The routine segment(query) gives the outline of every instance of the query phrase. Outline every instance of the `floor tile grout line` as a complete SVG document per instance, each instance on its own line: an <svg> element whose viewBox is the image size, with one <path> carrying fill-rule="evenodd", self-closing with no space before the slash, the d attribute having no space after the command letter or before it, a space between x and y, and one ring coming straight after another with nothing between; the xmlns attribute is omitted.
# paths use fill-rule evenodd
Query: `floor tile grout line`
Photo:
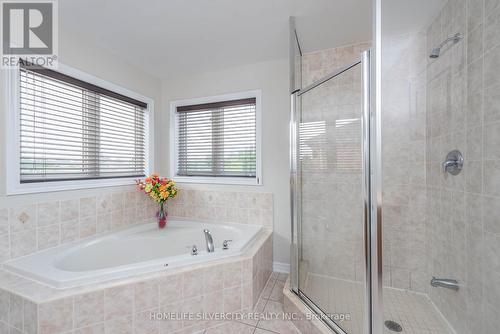
<svg viewBox="0 0 500 334"><path fill-rule="evenodd" d="M261 295L260 294L259 299L262 298L265 300L265 303L261 313L264 313L269 300L268 298L262 297L262 292ZM272 280L274 280L273 285L271 289L271 294L273 289L276 283L276 279L273 279L271 275L267 282L265 286ZM261 321L260 317L256 324L256 327L257 329Z"/></svg>

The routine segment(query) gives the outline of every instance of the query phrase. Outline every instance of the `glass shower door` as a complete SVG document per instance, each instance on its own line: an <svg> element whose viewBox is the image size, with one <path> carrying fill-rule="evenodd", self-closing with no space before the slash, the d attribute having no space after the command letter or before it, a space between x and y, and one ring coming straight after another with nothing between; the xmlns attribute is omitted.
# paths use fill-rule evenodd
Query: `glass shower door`
<svg viewBox="0 0 500 334"><path fill-rule="evenodd" d="M364 240L365 226L365 181L363 151L364 147L363 134L364 111L363 104L363 62L359 60L294 93L295 113L292 128L295 146L292 150L292 158L295 162L295 180L292 184L294 200L294 227L296 273L294 289L305 302L326 320L327 324L340 333L362 334L364 330L364 315L369 306L366 296L367 283Z"/></svg>

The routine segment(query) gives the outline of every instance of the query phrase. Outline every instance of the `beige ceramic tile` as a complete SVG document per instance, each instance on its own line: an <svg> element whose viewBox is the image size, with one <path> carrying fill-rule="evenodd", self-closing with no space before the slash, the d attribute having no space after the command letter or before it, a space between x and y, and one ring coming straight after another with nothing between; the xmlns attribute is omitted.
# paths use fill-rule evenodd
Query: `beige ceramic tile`
<svg viewBox="0 0 500 334"><path fill-rule="evenodd" d="M39 307L39 322L40 334L49 334L60 333L71 330L73 327L73 298L63 299L41 304Z"/></svg>
<svg viewBox="0 0 500 334"><path fill-rule="evenodd" d="M105 320L113 319L119 317L123 317L128 315L132 315L133 311L134 301L134 291L133 286L125 285L127 286L120 286L113 288L106 289L104 292L104 314Z"/></svg>
<svg viewBox="0 0 500 334"><path fill-rule="evenodd" d="M88 217L80 218L79 225L79 232L80 238L83 238L91 236L96 234L97 230L96 216L90 216Z"/></svg>
<svg viewBox="0 0 500 334"><path fill-rule="evenodd" d="M104 321L104 295L103 291L98 291L76 296L75 297L75 318L74 320L76 328L89 326L94 324L99 323Z"/></svg>
<svg viewBox="0 0 500 334"><path fill-rule="evenodd" d="M27 206L14 207L9 209L9 216L10 232L14 233L36 228L36 205L29 205Z"/></svg>
<svg viewBox="0 0 500 334"><path fill-rule="evenodd" d="M72 220L74 221L64 222L66 223L61 223L61 243L65 243L74 241L79 239L79 224L78 220Z"/></svg>
<svg viewBox="0 0 500 334"><path fill-rule="evenodd" d="M223 294L224 312L233 312L237 311L241 309L241 287L232 287L234 288L223 289Z"/></svg>
<svg viewBox="0 0 500 334"><path fill-rule="evenodd" d="M189 271L183 274L182 281L182 289L184 298L189 298L197 296L203 294L203 289L204 271L200 269Z"/></svg>
<svg viewBox="0 0 500 334"><path fill-rule="evenodd" d="M125 334L133 334L133 318L130 314L130 316L126 316L116 317L109 320L106 320L105 325L105 334L112 334L116 333Z"/></svg>
<svg viewBox="0 0 500 334"><path fill-rule="evenodd" d="M223 265L219 265L217 266L213 266L205 269L203 276L203 286L205 292L210 292L223 289L224 277L223 269Z"/></svg>
<svg viewBox="0 0 500 334"><path fill-rule="evenodd" d="M75 330L74 333L77 334L105 334L105 328L104 323L99 323L101 324L98 324L81 328Z"/></svg>
<svg viewBox="0 0 500 334"><path fill-rule="evenodd" d="M160 279L159 284L159 301L160 305L169 305L183 299L182 286L182 274L175 275L170 275Z"/></svg>
<svg viewBox="0 0 500 334"><path fill-rule="evenodd" d="M79 218L79 214L80 200L78 199L71 199L69 200L61 201L60 206L60 218L61 222L66 222L74 220Z"/></svg>
<svg viewBox="0 0 500 334"><path fill-rule="evenodd" d="M57 201L51 202L41 203L37 205L37 222L38 226L45 226L54 224L59 223L60 203Z"/></svg>
<svg viewBox="0 0 500 334"><path fill-rule="evenodd" d="M160 308L160 313L171 314L174 316L164 319L158 320L159 322L160 333L165 334L172 333L176 331L181 330L183 325L183 321L180 315L182 312L182 308L183 302L179 300L167 305L162 305Z"/></svg>
<svg viewBox="0 0 500 334"><path fill-rule="evenodd" d="M158 334L160 330L160 322L152 319L151 312L158 312L158 308L149 310L137 313L134 316L134 334Z"/></svg>
<svg viewBox="0 0 500 334"><path fill-rule="evenodd" d="M11 257L14 258L25 255L35 252L37 247L36 242L36 229L31 229L33 230L28 230L11 234L10 239L10 243Z"/></svg>
<svg viewBox="0 0 500 334"><path fill-rule="evenodd" d="M87 197L85 198L81 198L80 201L80 217L85 217L92 216L96 215L96 198L94 197Z"/></svg>
<svg viewBox="0 0 500 334"><path fill-rule="evenodd" d="M228 288L237 286L241 285L242 274L241 269L241 261L236 261L238 262L228 263L223 266L224 285L224 288Z"/></svg>
<svg viewBox="0 0 500 334"><path fill-rule="evenodd" d="M37 230L37 242L38 250L41 250L59 245L60 241L60 224L54 224L54 225L39 227Z"/></svg>
<svg viewBox="0 0 500 334"><path fill-rule="evenodd" d="M204 334L231 334L235 333L246 334L250 334L254 333L254 327L238 322L227 322L214 328L207 329Z"/></svg>
<svg viewBox="0 0 500 334"><path fill-rule="evenodd" d="M135 300L135 311L136 313L140 311L149 310L154 308L158 308L159 304L159 289L158 280L150 280L134 284Z"/></svg>

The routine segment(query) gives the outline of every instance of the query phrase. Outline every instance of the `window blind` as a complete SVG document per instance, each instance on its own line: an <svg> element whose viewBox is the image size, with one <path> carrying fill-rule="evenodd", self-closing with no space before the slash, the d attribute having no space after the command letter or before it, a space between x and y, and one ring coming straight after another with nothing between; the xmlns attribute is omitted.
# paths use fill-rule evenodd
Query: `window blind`
<svg viewBox="0 0 500 334"><path fill-rule="evenodd" d="M243 99L177 107L178 125L178 142L177 175L182 176L238 177L256 178L256 98Z"/></svg>
<svg viewBox="0 0 500 334"><path fill-rule="evenodd" d="M146 104L55 71L23 64L20 69L20 183L128 177L141 177L145 175L145 114Z"/></svg>

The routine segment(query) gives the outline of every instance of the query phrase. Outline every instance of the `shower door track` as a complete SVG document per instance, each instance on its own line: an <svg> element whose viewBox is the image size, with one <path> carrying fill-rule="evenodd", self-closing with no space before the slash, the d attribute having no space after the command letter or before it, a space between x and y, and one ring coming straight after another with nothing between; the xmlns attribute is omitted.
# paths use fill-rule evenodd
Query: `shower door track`
<svg viewBox="0 0 500 334"><path fill-rule="evenodd" d="M333 330L335 334L350 334L346 332L321 310L307 295L303 293L299 290L297 294L295 291L294 291L301 300L308 307L315 313L315 315L319 317L321 321L331 329Z"/></svg>

